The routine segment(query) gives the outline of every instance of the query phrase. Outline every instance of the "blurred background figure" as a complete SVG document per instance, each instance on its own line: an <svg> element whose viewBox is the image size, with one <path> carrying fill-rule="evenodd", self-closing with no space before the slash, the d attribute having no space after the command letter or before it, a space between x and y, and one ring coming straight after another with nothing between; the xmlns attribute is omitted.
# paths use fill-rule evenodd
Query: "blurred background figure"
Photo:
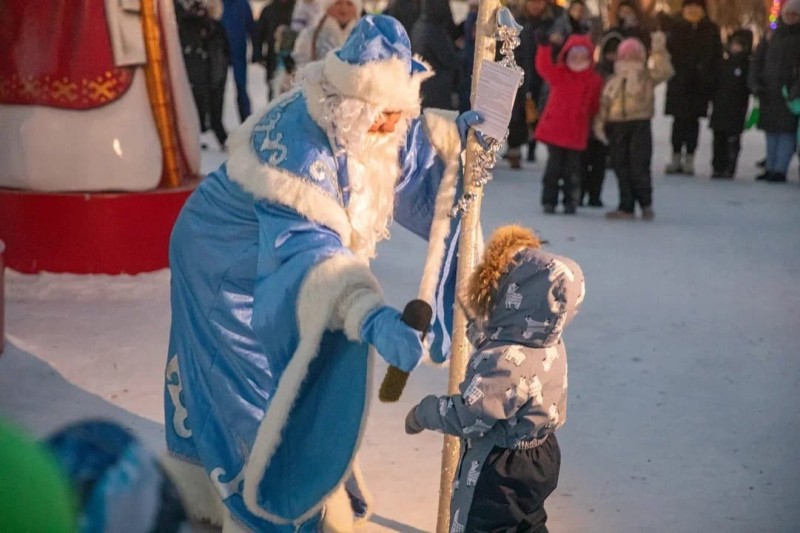
<svg viewBox="0 0 800 533"><path fill-rule="evenodd" d="M291 17L291 28L298 33L318 20L324 10L321 4L328 0L295 0Z"/></svg>
<svg viewBox="0 0 800 533"><path fill-rule="evenodd" d="M671 139L673 155L665 170L666 174L677 174L694 175L694 154L699 140L699 119L707 116L709 104L716 91L717 75L722 56L722 46L719 27L707 17L705 0L684 0L679 17L662 17L661 27L667 34L667 47L673 62L675 74L668 84L665 114L674 117Z"/></svg>
<svg viewBox="0 0 800 533"><path fill-rule="evenodd" d="M421 14L421 6L422 0L391 0L388 6L383 13L397 19L403 26L408 34L410 35L414 24Z"/></svg>
<svg viewBox="0 0 800 533"><path fill-rule="evenodd" d="M253 45L253 62L262 64L266 69L267 102L275 96L272 86L279 64L278 42L276 37L280 31L282 49L286 52L283 57L285 63L286 58L291 59L291 52L297 32L291 29L292 15L296 0L272 0L261 12L255 30ZM290 64L285 70L294 70Z"/></svg>
<svg viewBox="0 0 800 533"><path fill-rule="evenodd" d="M423 108L458 109L454 102L459 72L459 59L455 43L455 36L457 32L448 0L422 0L421 15L414 25L410 36L413 53L417 54L434 68L435 75L423 82L421 88Z"/></svg>
<svg viewBox="0 0 800 533"><path fill-rule="evenodd" d="M647 50L651 49L650 21L646 19L637 0L620 0L617 6L614 18L616 22L607 32L614 32L622 36L622 38L636 38L645 45Z"/></svg>
<svg viewBox="0 0 800 533"><path fill-rule="evenodd" d="M528 137L528 146L527 159L530 163L536 161L536 141L533 134L544 107L546 96L545 82L539 74L535 65L536 52L538 44L537 35L550 33L556 18L560 13L552 3L547 0L525 0L518 22L523 25L523 30L520 36L521 43L518 49L519 53L518 62L525 72L525 103L521 115L518 109L512 121L525 120Z"/></svg>
<svg viewBox="0 0 800 533"><path fill-rule="evenodd" d="M588 20L588 14L584 0L570 0L567 8L556 20L551 31L551 42L553 46L554 59L557 56L566 40L572 35L583 35L591 33L591 25Z"/></svg>
<svg viewBox="0 0 800 533"><path fill-rule="evenodd" d="M198 112L202 132L212 130L220 146L223 150L228 135L222 121L222 114L225 84L227 79L229 63L229 53L227 40L224 29L218 20L222 14L222 7L219 0L176 0L175 7L180 41L188 77Z"/></svg>
<svg viewBox="0 0 800 533"><path fill-rule="evenodd" d="M471 90L476 38L476 29L478 10L478 0L470 0L468 13L461 25L461 45L459 51L461 68L458 80L458 86L457 90L459 106L458 107L460 114L471 109Z"/></svg>
<svg viewBox="0 0 800 533"><path fill-rule="evenodd" d="M361 15L362 9L361 0L317 0L318 5L324 9L318 19L301 31L297 37L292 55L297 70L309 62L323 59L328 52L340 47L350 34Z"/></svg>
<svg viewBox="0 0 800 533"><path fill-rule="evenodd" d="M789 165L797 146L798 116L791 112L787 103L787 97L793 89L797 91L800 84L800 16L800 0L786 0L781 10L780 18L774 31L767 39L762 40L756 51L752 67L751 88L754 94L760 99L760 114L758 127L765 132L767 144L767 156L764 173L755 179L771 182L785 182ZM784 97L784 87L788 93Z"/></svg>
<svg viewBox="0 0 800 533"><path fill-rule="evenodd" d="M730 179L734 177L741 145L741 138L748 109L750 94L748 83L748 77L753 38L752 31L740 28L734 32L728 40L726 53L720 67L716 92L714 98L710 126L713 131L713 141L712 178L726 178Z"/></svg>
<svg viewBox="0 0 800 533"><path fill-rule="evenodd" d="M226 34L237 93L237 103L239 119L243 122L251 113L251 105L247 90L247 44L254 36L254 21L252 11L248 0L223 0L223 10L221 22Z"/></svg>

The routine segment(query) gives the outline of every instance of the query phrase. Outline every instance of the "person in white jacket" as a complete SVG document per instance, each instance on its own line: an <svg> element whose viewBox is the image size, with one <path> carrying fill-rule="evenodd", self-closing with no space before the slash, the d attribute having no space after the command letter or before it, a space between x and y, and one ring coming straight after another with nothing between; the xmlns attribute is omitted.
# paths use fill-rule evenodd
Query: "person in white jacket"
<svg viewBox="0 0 800 533"><path fill-rule="evenodd" d="M361 15L362 7L361 0L317 0L317 4L320 8L320 14L317 19L303 29L298 36L295 45L292 56L298 69L310 62L323 58L329 51L340 47L346 40Z"/></svg>

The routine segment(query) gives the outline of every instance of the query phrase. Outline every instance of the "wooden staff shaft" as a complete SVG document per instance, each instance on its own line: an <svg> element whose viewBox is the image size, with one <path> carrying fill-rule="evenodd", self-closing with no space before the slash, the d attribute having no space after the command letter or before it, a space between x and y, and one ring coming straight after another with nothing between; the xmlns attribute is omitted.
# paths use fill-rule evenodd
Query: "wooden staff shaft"
<svg viewBox="0 0 800 533"><path fill-rule="evenodd" d="M482 188L473 185L474 179L472 169L473 163L482 149L472 133L469 137L467 145L464 178L464 192L475 194L475 198L462 218L458 247L457 288L463 286L477 263L478 255L477 245L480 228L480 211L482 196ZM494 61L496 44L494 35L497 26L495 16L500 4L500 0L480 0L476 29L476 42L471 92L471 100L474 102L483 59ZM449 533L451 489L460 457L460 443L457 437L446 436L443 444L439 503L436 533ZM470 345L466 335L467 320L460 306L456 305L454 319L452 345L449 373L448 394L458 394L458 386L464 379L466 366L470 353Z"/></svg>

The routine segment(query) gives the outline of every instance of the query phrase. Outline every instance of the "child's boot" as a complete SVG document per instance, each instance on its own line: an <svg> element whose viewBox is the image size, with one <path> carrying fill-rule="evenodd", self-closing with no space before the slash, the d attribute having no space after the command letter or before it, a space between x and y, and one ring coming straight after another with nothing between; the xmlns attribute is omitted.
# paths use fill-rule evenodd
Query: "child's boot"
<svg viewBox="0 0 800 533"><path fill-rule="evenodd" d="M684 174L688 176L692 176L695 174L694 163L694 154L686 154L684 160L682 169Z"/></svg>
<svg viewBox="0 0 800 533"><path fill-rule="evenodd" d="M665 171L666 174L679 174L683 172L682 158L680 153L673 153L671 162L666 166Z"/></svg>

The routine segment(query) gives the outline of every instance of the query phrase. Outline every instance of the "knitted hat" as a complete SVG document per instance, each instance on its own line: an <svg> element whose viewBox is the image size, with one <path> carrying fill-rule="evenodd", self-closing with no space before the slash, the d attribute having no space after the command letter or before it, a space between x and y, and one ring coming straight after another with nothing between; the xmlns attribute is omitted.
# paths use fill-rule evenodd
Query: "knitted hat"
<svg viewBox="0 0 800 533"><path fill-rule="evenodd" d="M324 76L342 95L361 99L386 110L418 110L420 105L420 84L434 74L431 67L418 58L412 56L410 40L403 26L394 18L382 15L368 15L360 20L340 49L327 55L324 61Z"/></svg>
<svg viewBox="0 0 800 533"><path fill-rule="evenodd" d="M647 58L646 48L640 40L635 38L627 38L620 43L617 49L617 60L641 61L645 61Z"/></svg>

